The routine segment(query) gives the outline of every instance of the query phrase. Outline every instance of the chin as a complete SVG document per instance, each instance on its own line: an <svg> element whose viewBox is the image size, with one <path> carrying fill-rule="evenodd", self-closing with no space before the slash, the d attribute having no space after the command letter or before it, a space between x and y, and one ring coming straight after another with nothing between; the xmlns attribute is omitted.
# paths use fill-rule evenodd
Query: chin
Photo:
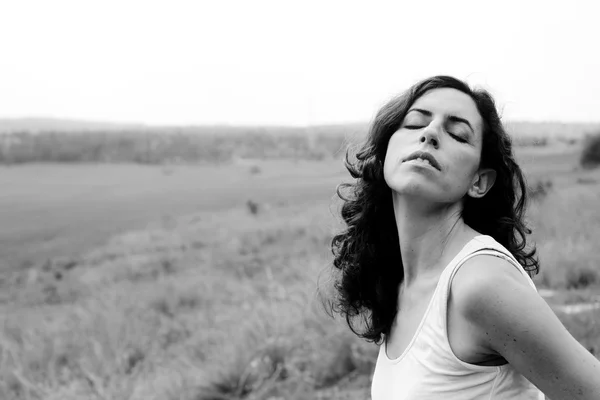
<svg viewBox="0 0 600 400"><path fill-rule="evenodd" d="M408 180L403 180L400 182L393 182L392 185L389 185L391 190L396 193L400 195L407 195L423 197L427 198L431 197L435 197L434 190L432 190L431 185L426 182L421 181L413 179Z"/></svg>
<svg viewBox="0 0 600 400"><path fill-rule="evenodd" d="M430 182L426 182L415 180L408 180L410 181L396 182L389 187L396 195L417 198L421 201L431 203L436 203L438 204L443 203L450 204L459 202L462 197L460 194L449 193L448 191L438 187L434 187Z"/></svg>

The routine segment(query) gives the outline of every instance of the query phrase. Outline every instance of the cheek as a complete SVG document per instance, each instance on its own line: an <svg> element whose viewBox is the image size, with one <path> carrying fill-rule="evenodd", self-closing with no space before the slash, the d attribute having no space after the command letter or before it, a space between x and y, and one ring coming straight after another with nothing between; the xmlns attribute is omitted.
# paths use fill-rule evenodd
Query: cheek
<svg viewBox="0 0 600 400"><path fill-rule="evenodd" d="M455 164L457 168L455 170L457 177L465 181L465 185L470 185L472 177L473 177L478 169L479 165L479 158L476 154L466 153L467 152L457 155L454 161L454 166Z"/></svg>
<svg viewBox="0 0 600 400"><path fill-rule="evenodd" d="M397 135L395 135L390 138L386 151L384 163L384 176L392 171L397 163L401 146L401 144L398 139Z"/></svg>
<svg viewBox="0 0 600 400"><path fill-rule="evenodd" d="M397 158L388 148L384 162L383 169L383 176L385 181L388 185L389 187L391 177L393 176L396 162L395 163L395 158Z"/></svg>

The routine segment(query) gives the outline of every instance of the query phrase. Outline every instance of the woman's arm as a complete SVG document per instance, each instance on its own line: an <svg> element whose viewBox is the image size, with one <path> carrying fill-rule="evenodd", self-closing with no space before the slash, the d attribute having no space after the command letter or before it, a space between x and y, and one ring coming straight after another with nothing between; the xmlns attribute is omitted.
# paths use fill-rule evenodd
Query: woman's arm
<svg viewBox="0 0 600 400"><path fill-rule="evenodd" d="M553 400L571 400L575 399L596 400L600 399L600 362L579 343L573 337L566 329L547 304L512 264L498 257L483 255L471 258L457 272L452 285L454 303L459 315L476 331L476 337L480 338L481 345L500 355L510 363L514 368Z"/></svg>

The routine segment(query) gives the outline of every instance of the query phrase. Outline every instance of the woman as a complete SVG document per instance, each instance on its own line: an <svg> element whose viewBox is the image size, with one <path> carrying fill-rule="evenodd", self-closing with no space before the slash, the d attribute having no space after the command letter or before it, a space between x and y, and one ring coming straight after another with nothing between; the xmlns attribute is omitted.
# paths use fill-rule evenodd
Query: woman
<svg viewBox="0 0 600 400"><path fill-rule="evenodd" d="M526 190L522 172L513 157L510 138L504 130L491 96L485 90L473 90L465 83L449 76L437 76L418 83L383 107L378 113L370 129L367 141L352 164L346 153L346 167L357 182L339 186L352 189L349 197L337 191L344 202L341 213L348 228L333 238L334 266L340 271L335 286L338 296L333 303L334 309L345 317L352 331L361 337L381 344L371 387L372 400L471 399L544 399L542 392L553 399L600 399L600 363L570 335L537 292L530 276L539 271L534 247L526 246L526 234L531 233L524 221Z"/></svg>

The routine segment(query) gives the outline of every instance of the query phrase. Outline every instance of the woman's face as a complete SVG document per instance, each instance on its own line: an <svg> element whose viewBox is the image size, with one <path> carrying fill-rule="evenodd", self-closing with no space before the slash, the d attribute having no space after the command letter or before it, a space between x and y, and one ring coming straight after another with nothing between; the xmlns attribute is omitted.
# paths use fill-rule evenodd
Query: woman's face
<svg viewBox="0 0 600 400"><path fill-rule="evenodd" d="M384 179L391 189L401 195L413 195L438 203L454 203L461 200L479 178L478 172L481 154L483 121L472 98L463 92L449 88L442 88L428 91L413 103L400 127L390 138L384 162ZM434 160L423 161L428 155L420 155L420 159L410 160L419 151L428 153Z"/></svg>

